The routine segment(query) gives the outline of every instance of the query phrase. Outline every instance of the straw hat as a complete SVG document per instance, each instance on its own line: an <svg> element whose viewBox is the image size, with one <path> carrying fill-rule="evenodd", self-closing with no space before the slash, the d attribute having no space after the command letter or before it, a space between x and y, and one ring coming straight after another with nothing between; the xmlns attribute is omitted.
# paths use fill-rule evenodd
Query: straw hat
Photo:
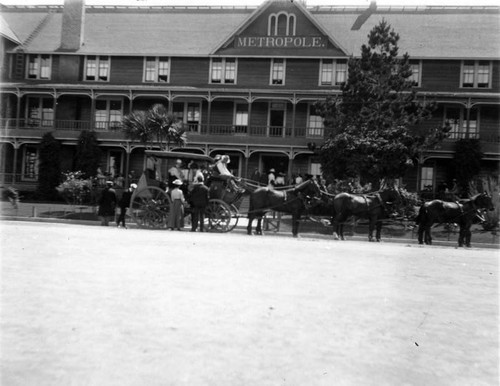
<svg viewBox="0 0 500 386"><path fill-rule="evenodd" d="M179 186L183 184L181 180L179 179L177 179L173 181L172 184L177 185Z"/></svg>

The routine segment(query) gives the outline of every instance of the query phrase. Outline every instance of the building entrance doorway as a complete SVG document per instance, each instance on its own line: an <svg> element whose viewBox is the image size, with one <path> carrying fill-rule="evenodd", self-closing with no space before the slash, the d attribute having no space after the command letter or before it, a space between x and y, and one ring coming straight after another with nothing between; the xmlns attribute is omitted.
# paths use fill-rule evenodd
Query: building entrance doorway
<svg viewBox="0 0 500 386"><path fill-rule="evenodd" d="M280 173L284 173L286 177L284 178L288 181L288 172L289 160L287 156L281 155L261 155L261 169L264 173L268 174L271 168L275 169L276 176Z"/></svg>
<svg viewBox="0 0 500 386"><path fill-rule="evenodd" d="M285 125L285 109L286 105L283 103L270 103L269 127L269 136L274 137L279 137L283 136L283 129Z"/></svg>

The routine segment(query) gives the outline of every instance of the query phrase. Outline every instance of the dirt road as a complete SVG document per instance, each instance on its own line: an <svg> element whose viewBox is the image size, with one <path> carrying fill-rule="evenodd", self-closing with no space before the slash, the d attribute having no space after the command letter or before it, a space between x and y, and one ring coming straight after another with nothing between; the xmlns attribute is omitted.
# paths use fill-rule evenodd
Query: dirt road
<svg viewBox="0 0 500 386"><path fill-rule="evenodd" d="M343 242L274 236L249 236L233 233L223 235L20 222L2 222L1 227L1 385L229 385L497 385L499 378L498 326L499 322L498 250L458 249L447 247L423 247L392 243Z"/></svg>

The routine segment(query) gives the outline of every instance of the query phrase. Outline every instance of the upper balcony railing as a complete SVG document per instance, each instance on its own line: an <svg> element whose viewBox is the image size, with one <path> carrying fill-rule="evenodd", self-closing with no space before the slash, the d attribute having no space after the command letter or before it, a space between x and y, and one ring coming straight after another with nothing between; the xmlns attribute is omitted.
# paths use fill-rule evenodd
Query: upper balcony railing
<svg viewBox="0 0 500 386"><path fill-rule="evenodd" d="M231 125L213 125L205 124L189 123L184 126L189 134L194 135L235 136L267 137L268 138L324 138L325 134L325 129L321 128L292 127L273 126ZM92 123L89 121L65 120L18 119L8 118L0 118L0 130L33 129L64 131L73 131L94 130L98 132L119 132L122 126L120 121L115 121L107 122L101 121Z"/></svg>
<svg viewBox="0 0 500 386"><path fill-rule="evenodd" d="M235 125L201 124L192 122L185 124L185 128L190 135L196 136L200 135L221 136L248 137L277 138L292 138L325 139L329 134L331 130L326 128L298 127ZM0 118L0 131L20 129L23 130L72 131L94 130L98 132L112 132L116 133L121 131L122 125L120 121L104 121L94 122L78 120L51 120L29 119ZM480 135L478 131L468 134L464 131L456 132L454 130L444 142L450 142L465 138L478 139L484 142L496 143L500 143L500 134L484 134Z"/></svg>

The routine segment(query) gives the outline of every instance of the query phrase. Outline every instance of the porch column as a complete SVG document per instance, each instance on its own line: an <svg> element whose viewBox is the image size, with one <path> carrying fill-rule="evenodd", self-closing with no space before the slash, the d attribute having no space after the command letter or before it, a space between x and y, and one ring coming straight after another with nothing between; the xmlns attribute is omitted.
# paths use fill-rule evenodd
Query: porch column
<svg viewBox="0 0 500 386"><path fill-rule="evenodd" d="M465 107L466 109L466 127L465 138L468 139L470 138L470 118L471 102L470 97Z"/></svg>
<svg viewBox="0 0 500 386"><path fill-rule="evenodd" d="M18 94L17 97L16 116L16 129L19 129L20 125L21 113L21 103L22 95Z"/></svg>
<svg viewBox="0 0 500 386"><path fill-rule="evenodd" d="M249 98L248 103L248 120L247 131L247 135L250 135L251 133L251 118L252 106L252 102L251 98Z"/></svg>
<svg viewBox="0 0 500 386"><path fill-rule="evenodd" d="M96 106L96 102L94 93L92 91L91 100L91 106L90 121L90 125L89 129L92 130L96 129L95 128L95 122Z"/></svg>
<svg viewBox="0 0 500 386"><path fill-rule="evenodd" d="M288 168L287 172L287 176L290 178L292 177L292 171L293 169L292 165L294 157L293 154L293 149L291 149L289 156ZM285 186L287 183L288 182L285 182Z"/></svg>
<svg viewBox="0 0 500 386"><path fill-rule="evenodd" d="M209 95L208 101L207 118L207 128L206 133L209 134L211 130L211 117L212 99ZM202 134L203 132L203 124L202 126Z"/></svg>
<svg viewBox="0 0 500 386"><path fill-rule="evenodd" d="M291 136L294 137L295 137L295 128L296 110L296 103L297 105L295 98L292 103L292 128Z"/></svg>
<svg viewBox="0 0 500 386"><path fill-rule="evenodd" d="M124 148L126 153L126 157L125 176L125 188L129 188L128 187L130 184L129 178L130 164L130 156L132 149L130 145L130 142L127 142L126 146Z"/></svg>
<svg viewBox="0 0 500 386"><path fill-rule="evenodd" d="M12 184L14 185L16 182L17 167L18 151L20 145L16 140L13 145L14 147L14 154L13 159L14 157L13 164L13 171Z"/></svg>

